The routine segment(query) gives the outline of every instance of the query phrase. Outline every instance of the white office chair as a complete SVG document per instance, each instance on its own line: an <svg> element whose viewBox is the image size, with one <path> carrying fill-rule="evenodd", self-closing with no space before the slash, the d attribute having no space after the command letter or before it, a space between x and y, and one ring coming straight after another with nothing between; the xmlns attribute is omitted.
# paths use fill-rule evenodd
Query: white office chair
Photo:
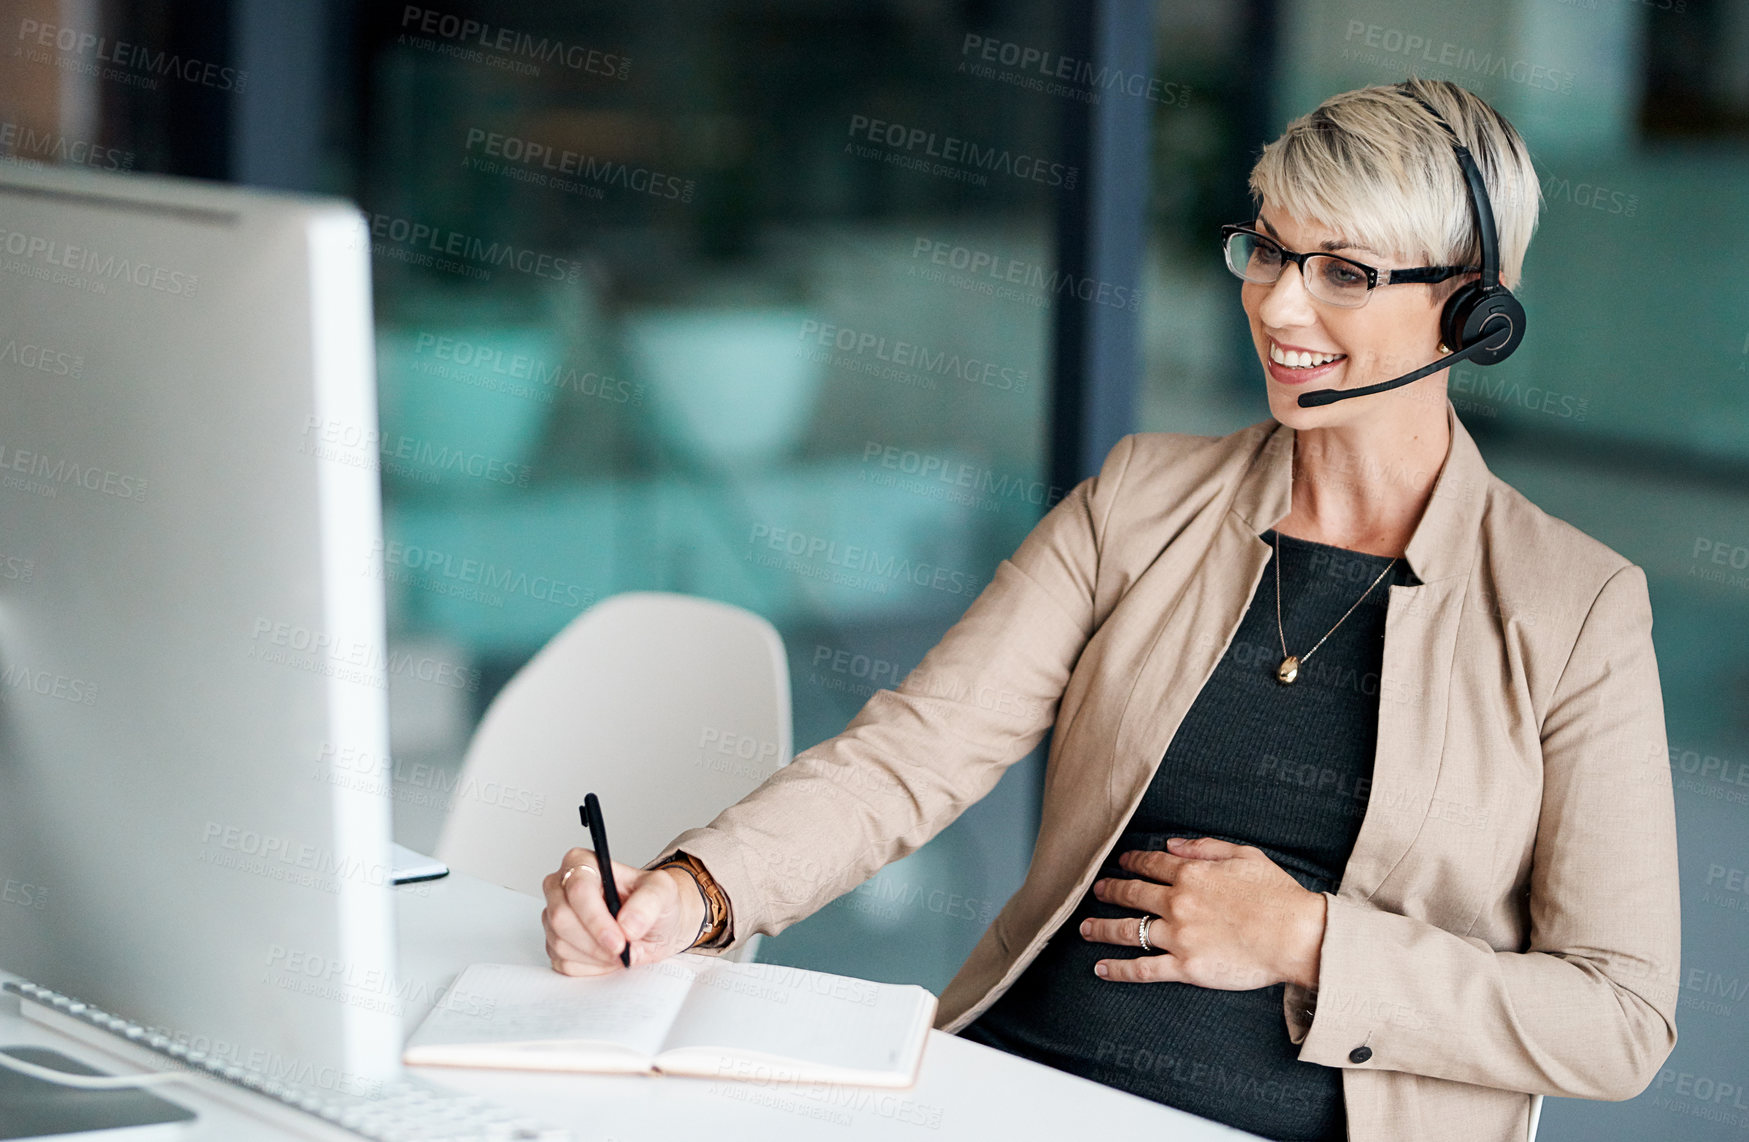
<svg viewBox="0 0 1749 1142"><path fill-rule="evenodd" d="M591 847L576 808L591 790L601 798L612 857L619 863L642 867L684 829L705 824L791 759L790 680L781 636L765 619L736 606L678 594L639 591L608 598L574 619L524 666L494 699L471 740L436 856L459 871L533 895L570 846ZM757 937L730 957L751 961Z"/></svg>
<svg viewBox="0 0 1749 1142"><path fill-rule="evenodd" d="M1527 1137L1527 1142L1535 1142L1538 1129L1544 1096L1536 1093L1533 1097L1529 1119L1529 1127Z"/></svg>

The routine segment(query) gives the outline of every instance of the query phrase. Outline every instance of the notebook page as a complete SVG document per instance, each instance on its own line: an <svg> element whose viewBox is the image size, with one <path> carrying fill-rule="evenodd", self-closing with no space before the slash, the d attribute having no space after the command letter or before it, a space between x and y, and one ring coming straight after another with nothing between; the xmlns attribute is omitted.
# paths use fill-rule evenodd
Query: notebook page
<svg viewBox="0 0 1749 1142"><path fill-rule="evenodd" d="M591 1046L607 1046L646 1061L659 1050L667 1029L684 1002L697 970L682 957L596 977L567 977L547 968L523 965L475 964L466 970L408 1042L404 1058L409 1063L455 1062L461 1065L516 1065L509 1058L497 1063L485 1061L492 1056L519 1055L531 1060L544 1056L547 1062L527 1065L562 1066L566 1055L586 1057Z"/></svg>
<svg viewBox="0 0 1749 1142"><path fill-rule="evenodd" d="M936 996L916 985L891 985L776 965L717 961L701 969L691 992L671 1026L656 1065L675 1073L709 1073L725 1078L763 1078L773 1081L838 1081L903 1086L913 1081L936 1006ZM735 1074L734 1059L766 1061L761 1074Z"/></svg>

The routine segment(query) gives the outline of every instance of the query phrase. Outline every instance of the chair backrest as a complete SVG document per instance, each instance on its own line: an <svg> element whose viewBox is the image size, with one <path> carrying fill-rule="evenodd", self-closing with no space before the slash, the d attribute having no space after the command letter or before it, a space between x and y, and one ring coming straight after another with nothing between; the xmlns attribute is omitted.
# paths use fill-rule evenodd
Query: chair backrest
<svg viewBox="0 0 1749 1142"><path fill-rule="evenodd" d="M607 598L572 621L524 666L494 699L472 738L436 855L454 869L536 896L542 879L572 846L590 847L576 808L591 790L601 798L614 860L636 867L646 863L680 832L707 823L791 759L790 679L781 638L768 621L740 607L684 595L639 591Z"/></svg>

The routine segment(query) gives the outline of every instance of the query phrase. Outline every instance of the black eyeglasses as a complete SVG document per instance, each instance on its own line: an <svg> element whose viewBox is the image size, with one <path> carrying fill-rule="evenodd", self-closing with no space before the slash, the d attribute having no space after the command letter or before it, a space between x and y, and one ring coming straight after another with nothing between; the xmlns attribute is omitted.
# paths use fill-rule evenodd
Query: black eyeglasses
<svg viewBox="0 0 1749 1142"><path fill-rule="evenodd" d="M1275 240L1244 225L1230 224L1220 227L1228 269L1243 280L1263 284L1276 282L1289 261L1298 265L1307 291L1316 299L1341 307L1357 307L1365 305L1372 291L1380 285L1439 282L1462 273L1479 272L1479 266L1433 266L1379 269L1337 254L1291 252Z"/></svg>

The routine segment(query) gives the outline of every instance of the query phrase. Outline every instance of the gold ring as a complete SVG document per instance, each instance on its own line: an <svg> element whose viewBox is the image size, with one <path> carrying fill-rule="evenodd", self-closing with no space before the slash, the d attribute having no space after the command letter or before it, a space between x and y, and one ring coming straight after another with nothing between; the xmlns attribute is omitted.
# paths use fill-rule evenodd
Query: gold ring
<svg viewBox="0 0 1749 1142"><path fill-rule="evenodd" d="M561 876L561 890L567 886L570 876L580 870L584 870L599 875L593 867L588 865L574 865L566 868Z"/></svg>

